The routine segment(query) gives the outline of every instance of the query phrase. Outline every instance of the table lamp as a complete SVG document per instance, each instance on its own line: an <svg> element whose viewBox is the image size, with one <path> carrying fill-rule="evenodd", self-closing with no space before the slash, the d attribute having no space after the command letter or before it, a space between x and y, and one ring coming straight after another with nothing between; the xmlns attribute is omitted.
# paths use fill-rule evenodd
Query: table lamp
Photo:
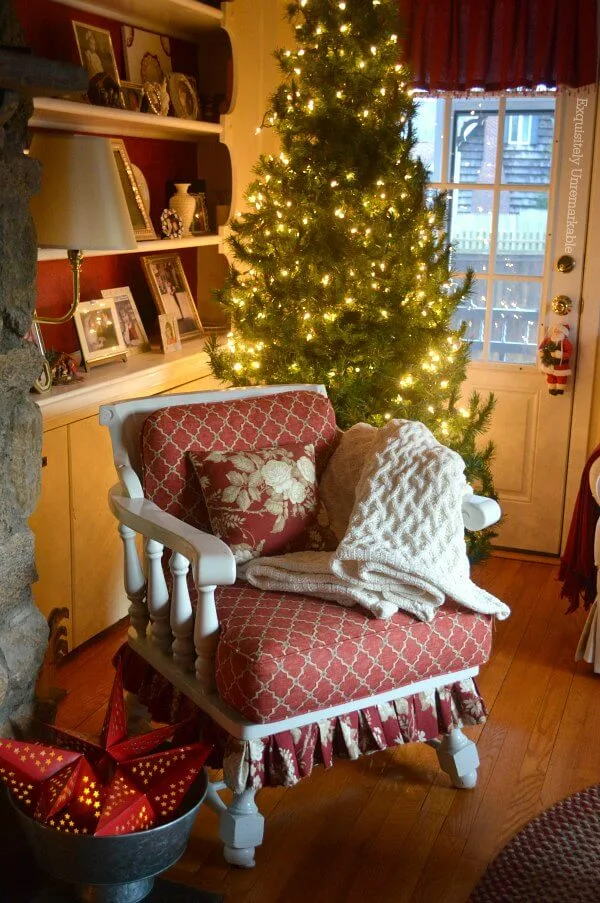
<svg viewBox="0 0 600 903"><path fill-rule="evenodd" d="M35 315L34 319L39 323L56 325L68 322L74 315L80 300L80 275L84 250L122 251L135 249L137 245L123 189L115 161L110 139L96 136L39 132L33 136L29 153L30 157L38 159L42 163L41 191L32 198L30 207L37 233L38 246L42 248L66 249L73 276L73 299L69 310L61 317L47 317Z"/></svg>

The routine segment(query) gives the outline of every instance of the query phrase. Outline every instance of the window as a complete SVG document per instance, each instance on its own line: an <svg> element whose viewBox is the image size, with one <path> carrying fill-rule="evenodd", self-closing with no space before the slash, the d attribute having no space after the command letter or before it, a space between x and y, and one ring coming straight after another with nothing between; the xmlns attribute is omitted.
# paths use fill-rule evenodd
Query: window
<svg viewBox="0 0 600 903"><path fill-rule="evenodd" d="M513 114L506 115L506 140L508 145L529 145L534 143L534 116L530 114Z"/></svg>
<svg viewBox="0 0 600 903"><path fill-rule="evenodd" d="M555 112L554 97L494 97L475 95L471 98L424 98L419 101L415 127L417 138L416 152L430 170L430 190L446 190L448 197L448 234L453 247L451 258L453 274L459 279L469 267L476 272L474 293L456 310L455 323L466 322L472 360L516 364L535 364L545 268Z"/></svg>

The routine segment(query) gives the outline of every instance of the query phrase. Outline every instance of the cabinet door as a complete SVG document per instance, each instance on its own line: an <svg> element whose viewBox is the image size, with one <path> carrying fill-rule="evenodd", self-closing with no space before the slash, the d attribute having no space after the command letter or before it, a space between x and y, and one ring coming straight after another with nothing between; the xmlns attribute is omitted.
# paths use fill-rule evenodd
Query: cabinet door
<svg viewBox="0 0 600 903"><path fill-rule="evenodd" d="M67 629L69 648L72 647L71 576L71 530L69 497L68 444L67 426L43 434L42 454L46 462L41 473L41 491L37 506L30 519L30 526L35 536L35 561L39 579L32 587L35 603L46 618L54 608L68 608L71 616L64 624Z"/></svg>
<svg viewBox="0 0 600 903"><path fill-rule="evenodd" d="M118 533L118 523L110 511L107 498L109 488L118 481L113 462L109 431L99 425L97 415L68 425L71 467L71 483L73 518L73 645L77 646L104 629L114 624L127 614L129 604L124 590L122 545Z"/></svg>

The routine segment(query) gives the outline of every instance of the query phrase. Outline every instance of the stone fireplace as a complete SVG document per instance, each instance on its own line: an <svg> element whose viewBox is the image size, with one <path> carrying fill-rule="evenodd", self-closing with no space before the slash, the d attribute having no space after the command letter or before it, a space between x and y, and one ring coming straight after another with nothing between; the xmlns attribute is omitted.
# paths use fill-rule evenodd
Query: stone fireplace
<svg viewBox="0 0 600 903"><path fill-rule="evenodd" d="M27 521L37 502L40 485L42 424L40 412L29 391L41 371L38 348L24 338L31 326L36 297L37 241L28 207L31 196L39 189L40 171L38 163L23 153L28 141L27 124L33 109L32 96L85 90L87 83L84 70L72 65L37 59L26 52L23 35L9 0L0 0L0 473L0 736L11 736L21 731L28 732L34 710L35 682L48 640L48 624L33 602L31 584L36 580L34 538Z"/></svg>

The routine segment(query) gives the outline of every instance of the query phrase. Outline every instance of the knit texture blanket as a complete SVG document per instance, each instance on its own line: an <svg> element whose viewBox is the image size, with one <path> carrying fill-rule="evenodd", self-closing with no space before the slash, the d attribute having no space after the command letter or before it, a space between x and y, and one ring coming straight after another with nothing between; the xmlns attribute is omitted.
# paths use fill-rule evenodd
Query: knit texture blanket
<svg viewBox="0 0 600 903"><path fill-rule="evenodd" d="M388 618L401 609L424 621L430 621L448 596L470 609L505 619L511 611L505 604L470 580L461 507L466 488L463 461L459 455L439 443L428 429L419 422L393 420L379 431L367 447L347 528L335 552L301 552L255 559L240 567L240 576L258 588L315 595L348 606L360 604L377 617Z"/></svg>

